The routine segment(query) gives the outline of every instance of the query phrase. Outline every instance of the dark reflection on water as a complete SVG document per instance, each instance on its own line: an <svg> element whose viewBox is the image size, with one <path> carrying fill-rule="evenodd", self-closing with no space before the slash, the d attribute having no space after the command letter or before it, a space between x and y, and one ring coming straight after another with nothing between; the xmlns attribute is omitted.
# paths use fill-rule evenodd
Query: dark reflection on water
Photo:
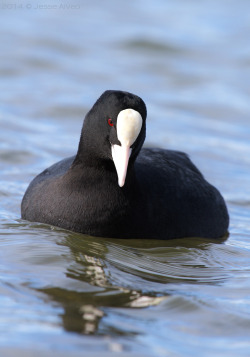
<svg viewBox="0 0 250 357"><path fill-rule="evenodd" d="M168 287L170 283L176 285L183 283L188 284L207 284L217 285L222 284L229 276L228 268L221 263L222 255L216 250L224 247L219 244L208 240L195 238L187 240L183 239L173 241L123 240L105 239L85 236L68 232L63 234L64 238L57 245L70 248L67 258L69 265L64 272L64 276L75 283L57 284L37 288L37 291L44 293L63 307L62 322L66 331L102 335L106 334L117 335L130 335L132 331L125 331L117 326L109 326L101 321L106 317L106 308L142 308L157 305L171 296L173 290ZM40 263L44 264L43 258L48 263L48 257L40 258ZM38 229L46 229L42 225L38 225ZM58 228L52 232L61 232ZM225 255L230 253L225 249ZM50 261L54 266L54 260Z"/></svg>

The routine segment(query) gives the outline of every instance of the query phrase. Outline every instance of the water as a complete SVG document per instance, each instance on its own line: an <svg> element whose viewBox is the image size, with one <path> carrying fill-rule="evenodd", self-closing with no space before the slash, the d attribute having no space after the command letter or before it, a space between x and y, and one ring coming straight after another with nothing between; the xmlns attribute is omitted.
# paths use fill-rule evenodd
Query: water
<svg viewBox="0 0 250 357"><path fill-rule="evenodd" d="M49 3L36 1L11 3L7 1L1 4L0 109L0 195L1 199L0 244L0 356L66 356L70 355L107 356L117 354L124 356L250 356L250 184L250 108L249 104L250 58L250 9L248 0L194 1L147 1L119 2L111 0L103 5L99 1L63 2L53 0L54 9L46 9ZM27 185L36 174L60 159L74 154L77 148L83 117L99 95L106 89L121 89L136 93L144 99L148 107L147 145L183 150L188 153L210 182L219 188L227 202L231 218L229 238L224 242L214 242L202 239L177 240L168 242L103 239L76 234L45 225L20 220L20 203Z"/></svg>

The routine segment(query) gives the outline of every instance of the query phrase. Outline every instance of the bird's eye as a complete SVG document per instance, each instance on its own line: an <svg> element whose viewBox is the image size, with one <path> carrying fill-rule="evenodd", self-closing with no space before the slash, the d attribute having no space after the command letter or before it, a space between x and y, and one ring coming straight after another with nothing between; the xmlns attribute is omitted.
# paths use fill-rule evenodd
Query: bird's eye
<svg viewBox="0 0 250 357"><path fill-rule="evenodd" d="M114 124L111 118L109 118L108 121L109 126L112 126L110 127L114 126Z"/></svg>

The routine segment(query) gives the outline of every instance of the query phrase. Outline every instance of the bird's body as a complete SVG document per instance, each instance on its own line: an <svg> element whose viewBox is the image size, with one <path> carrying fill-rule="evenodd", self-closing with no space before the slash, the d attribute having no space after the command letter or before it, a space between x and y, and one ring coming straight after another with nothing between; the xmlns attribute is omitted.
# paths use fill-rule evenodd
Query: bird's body
<svg viewBox="0 0 250 357"><path fill-rule="evenodd" d="M119 169L120 161L114 165L112 156L116 158L108 145L123 147L119 130L118 121L113 120L111 127L106 130L98 126L98 119L94 125L95 131L91 131L91 122L87 116L83 128L77 155L59 162L44 171L33 180L26 192L22 202L22 218L32 221L41 222L78 232L100 237L131 238L166 239L197 236L202 237L219 238L227 233L229 219L225 203L219 191L208 183L186 154L175 151L160 149L141 149L145 136L145 126L146 110L136 96L136 105L130 93L122 92L106 91L88 114L93 122L99 114L99 104L103 105L102 99L109 100L109 107L114 100L118 106L113 118L125 108L133 108L141 113L142 121L135 119L139 129L131 134L131 129L128 136L133 136L126 152L122 157L121 162L126 161L125 175L123 164ZM119 99L123 99L123 105L119 107ZM99 138L90 139L95 133ZM131 150L127 159L128 150ZM117 185L117 173L119 181Z"/></svg>

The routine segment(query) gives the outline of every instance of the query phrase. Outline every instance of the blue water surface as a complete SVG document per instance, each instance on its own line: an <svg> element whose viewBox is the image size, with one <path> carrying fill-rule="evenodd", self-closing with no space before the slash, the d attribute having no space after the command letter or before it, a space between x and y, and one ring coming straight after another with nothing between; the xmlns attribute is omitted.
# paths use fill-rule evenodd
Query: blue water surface
<svg viewBox="0 0 250 357"><path fill-rule="evenodd" d="M106 1L20 1L13 3L8 0L0 4L1 28L0 85L0 336L0 356L110 356L114 355L127 356L250 356L250 104L250 5L247 0L231 1L164 0ZM182 150L187 152L209 181L219 188L226 200L230 214L230 235L224 243L201 239L183 239L171 241L120 240L96 238L69 232L50 226L20 220L20 205L23 194L32 178L53 163L76 152L83 118L98 97L105 89L122 89L140 95L147 104L148 112L146 145Z"/></svg>

